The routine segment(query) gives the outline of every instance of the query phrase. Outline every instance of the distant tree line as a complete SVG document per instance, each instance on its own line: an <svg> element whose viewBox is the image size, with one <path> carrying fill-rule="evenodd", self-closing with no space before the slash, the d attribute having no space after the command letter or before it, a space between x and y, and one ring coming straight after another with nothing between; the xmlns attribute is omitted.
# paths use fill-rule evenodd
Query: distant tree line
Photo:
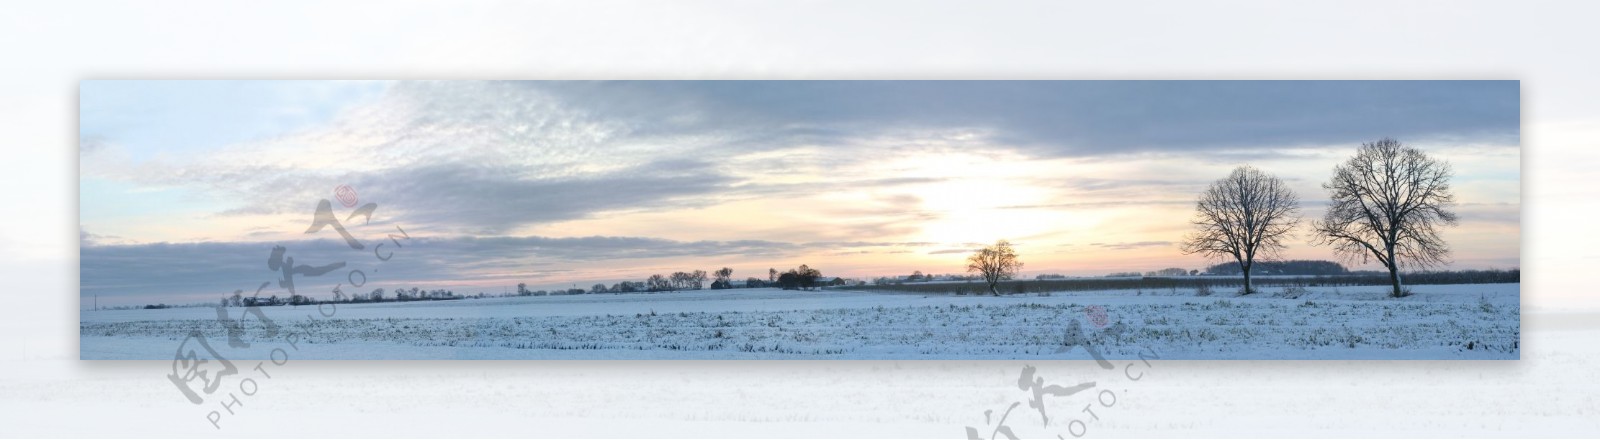
<svg viewBox="0 0 1600 440"><path fill-rule="evenodd" d="M1288 260L1286 261L1261 261L1256 263L1252 269L1255 273L1263 275L1343 275L1351 273L1348 269L1337 262L1322 260ZM1231 263L1223 263L1210 266L1205 269L1206 274L1234 276L1242 273L1239 265Z"/></svg>
<svg viewBox="0 0 1600 440"><path fill-rule="evenodd" d="M528 289L526 283L518 283L515 295L501 295L504 296L538 296L561 295L573 295L586 293L584 289L577 288L565 289L539 290L536 291Z"/></svg>
<svg viewBox="0 0 1600 440"><path fill-rule="evenodd" d="M684 271L652 275L644 281L621 281L608 286L603 283L594 284L587 290L579 288L540 290L531 290L526 283L518 283L515 292L497 295L502 297L594 294L609 293L651 293L689 290L780 287L786 290L812 290L822 287L845 285L843 278L824 279L820 270L803 264L780 274L776 269L769 269L769 280L749 276L740 287L733 282L733 269L725 267L710 273L703 270ZM366 293L359 293L330 300L319 300L313 297L298 294L287 297L271 296L265 297L245 296L242 291L235 291L232 295L221 298L220 302L185 305L154 304L139 306L106 307L107 310L130 309L161 309L177 307L215 306L232 307L299 305L312 305L328 303L366 303L453 300L471 298L486 298L494 296L481 292L475 295L463 296L446 289L423 290L417 287L389 289L378 288Z"/></svg>
<svg viewBox="0 0 1600 440"><path fill-rule="evenodd" d="M332 300L320 300L310 296L297 294L284 297L274 295L266 297L252 296L244 296L242 291L235 291L233 295L224 297L219 301L222 307L287 306L314 305L332 303L364 303L454 300L466 298L456 295L453 291L444 289L423 290L417 287L397 288L390 292L380 287L368 293L357 293L344 297L337 297Z"/></svg>
<svg viewBox="0 0 1600 440"><path fill-rule="evenodd" d="M1254 261L1251 272L1257 275L1344 275L1353 273L1337 262L1322 260ZM1212 275L1221 276L1238 276L1242 274L1242 268L1233 262L1210 265L1204 269L1188 269L1173 267L1143 272L1131 271L1113 272L1103 276L1109 278L1172 277ZM1059 275L1039 275L1035 280L1063 279L1067 277Z"/></svg>
<svg viewBox="0 0 1600 440"><path fill-rule="evenodd" d="M885 276L872 279L872 284L879 285L896 285L908 283L920 283L940 281L973 281L982 279L982 275L968 274L939 274L925 273L919 270L915 270L910 275ZM857 283L861 285L866 284L865 280Z"/></svg>
<svg viewBox="0 0 1600 440"><path fill-rule="evenodd" d="M1088 291L1127 289L1182 289L1243 287L1243 279L1239 277L1203 277L1190 277L1077 278L1042 280L1012 280L999 282L996 290L1008 293ZM1392 282L1386 271L1353 271L1343 275L1302 275L1260 279L1254 281L1256 287L1387 286ZM1415 285L1520 283L1520 269L1504 270L1470 270L1409 272L1405 273L1408 284ZM864 285L846 287L851 290L886 291L972 295L992 293L986 283L976 281L967 283L927 283L892 285Z"/></svg>
<svg viewBox="0 0 1600 440"><path fill-rule="evenodd" d="M1173 267L1145 273L1145 276L1166 277L1176 277L1183 276L1198 275L1198 271Z"/></svg>
<svg viewBox="0 0 1600 440"><path fill-rule="evenodd" d="M579 294L618 293L654 293L693 290L720 290L742 288L780 287L786 290L812 290L822 287L845 285L843 278L824 279L820 270L802 264L798 267L784 272L769 267L767 279L747 276L742 285L736 285L733 276L734 270L726 266L710 273L703 270L681 271L665 274L653 274L641 282L623 281L607 286L603 283L595 284L588 289L529 290L526 283L518 283L516 296L574 295Z"/></svg>

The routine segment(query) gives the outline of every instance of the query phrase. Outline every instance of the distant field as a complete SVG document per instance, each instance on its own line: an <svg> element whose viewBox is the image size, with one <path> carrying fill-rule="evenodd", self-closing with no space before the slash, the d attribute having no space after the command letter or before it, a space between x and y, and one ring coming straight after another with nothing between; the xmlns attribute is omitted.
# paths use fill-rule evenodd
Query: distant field
<svg viewBox="0 0 1600 440"><path fill-rule="evenodd" d="M198 329L225 358L261 359L293 337L293 357L308 359L1087 359L1082 348L1060 353L1066 327L1076 320L1089 332L1091 343L1112 358L1132 358L1149 349L1168 359L1516 359L1520 354L1519 284L1417 285L1415 297L1387 299L1382 288L1309 287L1290 298L1272 292L1240 298L1228 293L1196 298L1193 291L1166 289L1063 292L995 297L840 291L785 291L773 289L743 289L652 294L530 297L434 302L339 305L330 318L320 316L314 306L262 308L281 330L272 338L257 319L244 320L244 340L260 342L247 349L228 347L226 328L216 320L215 309L193 308L83 312L80 333L83 359L171 359L186 335ZM1084 316L1088 306L1104 307L1110 328L1123 328L1120 333L1099 331ZM229 308L236 318L244 309Z"/></svg>

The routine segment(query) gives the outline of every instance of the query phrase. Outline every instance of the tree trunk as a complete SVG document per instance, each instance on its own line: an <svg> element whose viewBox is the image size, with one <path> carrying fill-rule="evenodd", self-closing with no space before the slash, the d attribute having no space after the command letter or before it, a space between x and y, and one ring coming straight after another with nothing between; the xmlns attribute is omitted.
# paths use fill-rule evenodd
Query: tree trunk
<svg viewBox="0 0 1600 440"><path fill-rule="evenodd" d="M1389 270L1392 286L1392 296L1397 298L1405 296L1404 294L1398 269L1398 264L1396 263L1394 245L1392 244L1386 246L1387 257L1388 256L1386 265Z"/></svg>
<svg viewBox="0 0 1600 440"><path fill-rule="evenodd" d="M1242 270L1244 278L1244 291L1246 295L1254 293L1253 288L1251 283L1250 272L1250 266L1243 266Z"/></svg>
<svg viewBox="0 0 1600 440"><path fill-rule="evenodd" d="M1401 279L1396 266L1392 264L1389 267L1390 277L1392 285L1392 296L1397 298L1404 296Z"/></svg>

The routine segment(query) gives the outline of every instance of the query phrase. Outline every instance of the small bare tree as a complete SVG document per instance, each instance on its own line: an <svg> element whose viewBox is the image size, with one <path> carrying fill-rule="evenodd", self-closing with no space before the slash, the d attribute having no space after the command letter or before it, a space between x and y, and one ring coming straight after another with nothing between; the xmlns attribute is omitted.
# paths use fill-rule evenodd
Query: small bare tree
<svg viewBox="0 0 1600 440"><path fill-rule="evenodd" d="M967 272L981 274L986 282L993 296L999 296L997 288L998 282L1013 278L1023 266L1023 262L1019 260L1010 242L1006 240L1000 240L994 245L986 247L977 251L968 258Z"/></svg>
<svg viewBox="0 0 1600 440"><path fill-rule="evenodd" d="M1283 239L1290 236L1298 222L1298 199L1281 179L1250 166L1240 166L1232 171L1229 176L1213 183L1200 197L1196 205L1196 215L1192 223L1197 228L1184 239L1181 250L1187 254L1200 254L1212 258L1231 258L1239 264L1244 277L1244 294L1254 293L1250 278L1251 268L1258 257L1275 255L1284 248Z"/></svg>
<svg viewBox="0 0 1600 440"><path fill-rule="evenodd" d="M1454 198L1449 181L1454 173L1448 163L1431 158L1421 151L1386 137L1373 143L1364 143L1355 156L1335 168L1333 178L1323 186L1330 194L1331 203L1322 220L1313 223L1317 244L1331 245L1336 253L1346 258L1364 263L1375 259L1389 271L1393 290L1391 295L1398 297L1408 294L1403 288L1399 270L1403 267L1423 268L1448 263L1449 248L1438 232L1441 226L1457 224L1457 215L1453 212Z"/></svg>

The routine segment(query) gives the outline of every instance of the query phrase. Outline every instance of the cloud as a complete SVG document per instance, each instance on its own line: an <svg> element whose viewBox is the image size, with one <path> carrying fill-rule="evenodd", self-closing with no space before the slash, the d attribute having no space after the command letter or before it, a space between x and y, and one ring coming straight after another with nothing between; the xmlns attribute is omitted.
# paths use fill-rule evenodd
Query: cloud
<svg viewBox="0 0 1600 440"><path fill-rule="evenodd" d="M120 236L96 234L89 232L80 224L80 248L108 244L112 241L121 239Z"/></svg>
<svg viewBox="0 0 1600 440"><path fill-rule="evenodd" d="M1519 129L1519 89L1516 81L674 81L533 82L405 81L338 113L330 122L296 132L169 157L145 152L149 160L86 168L84 174L157 186L185 186L226 206L221 215L291 214L324 197L334 185L351 184L400 210L448 231L497 234L519 226L584 218L615 210L693 208L730 200L938 182L943 176L839 178L841 170L871 171L862 161L953 151L1015 150L1032 157L1089 157L1146 152L1185 154L1259 154L1292 145L1354 143L1380 136L1479 136L1515 140ZM866 219L849 231L856 236L913 232L907 225L937 215L902 209L917 204L913 196L884 198L883 206L911 216ZM1066 186L1085 191L1117 191L1127 182L1067 178ZM86 155L112 141L93 135L79 144ZM1186 187L1185 183L1152 180L1145 186ZM787 182L756 177L775 174L795 177Z"/></svg>
<svg viewBox="0 0 1600 440"><path fill-rule="evenodd" d="M928 252L927 254L932 255L946 254L969 253L977 251L979 249L941 249Z"/></svg>
<svg viewBox="0 0 1600 440"><path fill-rule="evenodd" d="M90 155L105 149L109 144L102 138L94 136L89 137L85 137L80 139L79 151L81 155Z"/></svg>
<svg viewBox="0 0 1600 440"><path fill-rule="evenodd" d="M639 135L711 131L748 146L853 145L853 140L889 131L952 131L959 129L992 134L994 143L1020 146L1042 156L1091 156L1147 151L1194 152L1198 149L1274 149L1292 145L1355 143L1383 136L1406 138L1450 135L1485 136L1514 141L1519 134L1520 89L1515 81L852 81L688 82L544 82L520 84L571 106L623 118Z"/></svg>
<svg viewBox="0 0 1600 440"><path fill-rule="evenodd" d="M706 169L705 163L686 161L663 161L640 167L588 177L546 179L522 177L514 170L470 164L448 163L374 176L361 185L380 194L410 221L432 224L461 224L479 234L500 234L515 226L585 218L602 212L643 210L705 206L713 201L708 198L728 186L733 179Z"/></svg>
<svg viewBox="0 0 1600 440"><path fill-rule="evenodd" d="M1141 241L1137 242L1098 243L1090 243L1089 246L1098 247L1106 249L1119 250L1126 250L1153 247L1168 247L1175 244L1170 241Z"/></svg>
<svg viewBox="0 0 1600 440"><path fill-rule="evenodd" d="M1189 205L1196 202L1190 200L1141 200L1137 201L1107 201L1064 203L1036 204L1003 206L998 209L1052 209L1075 208L1102 208L1131 206L1138 207L1146 207L1160 205Z"/></svg>
<svg viewBox="0 0 1600 440"><path fill-rule="evenodd" d="M1521 226L1521 207L1519 203L1498 202L1500 203L1463 203L1456 205L1455 210L1461 222L1477 222L1511 226Z"/></svg>
<svg viewBox="0 0 1600 440"><path fill-rule="evenodd" d="M802 245L806 247L826 248L843 247L919 247L932 246L938 244L933 242L885 242L863 241L831 241L827 242L809 242Z"/></svg>

